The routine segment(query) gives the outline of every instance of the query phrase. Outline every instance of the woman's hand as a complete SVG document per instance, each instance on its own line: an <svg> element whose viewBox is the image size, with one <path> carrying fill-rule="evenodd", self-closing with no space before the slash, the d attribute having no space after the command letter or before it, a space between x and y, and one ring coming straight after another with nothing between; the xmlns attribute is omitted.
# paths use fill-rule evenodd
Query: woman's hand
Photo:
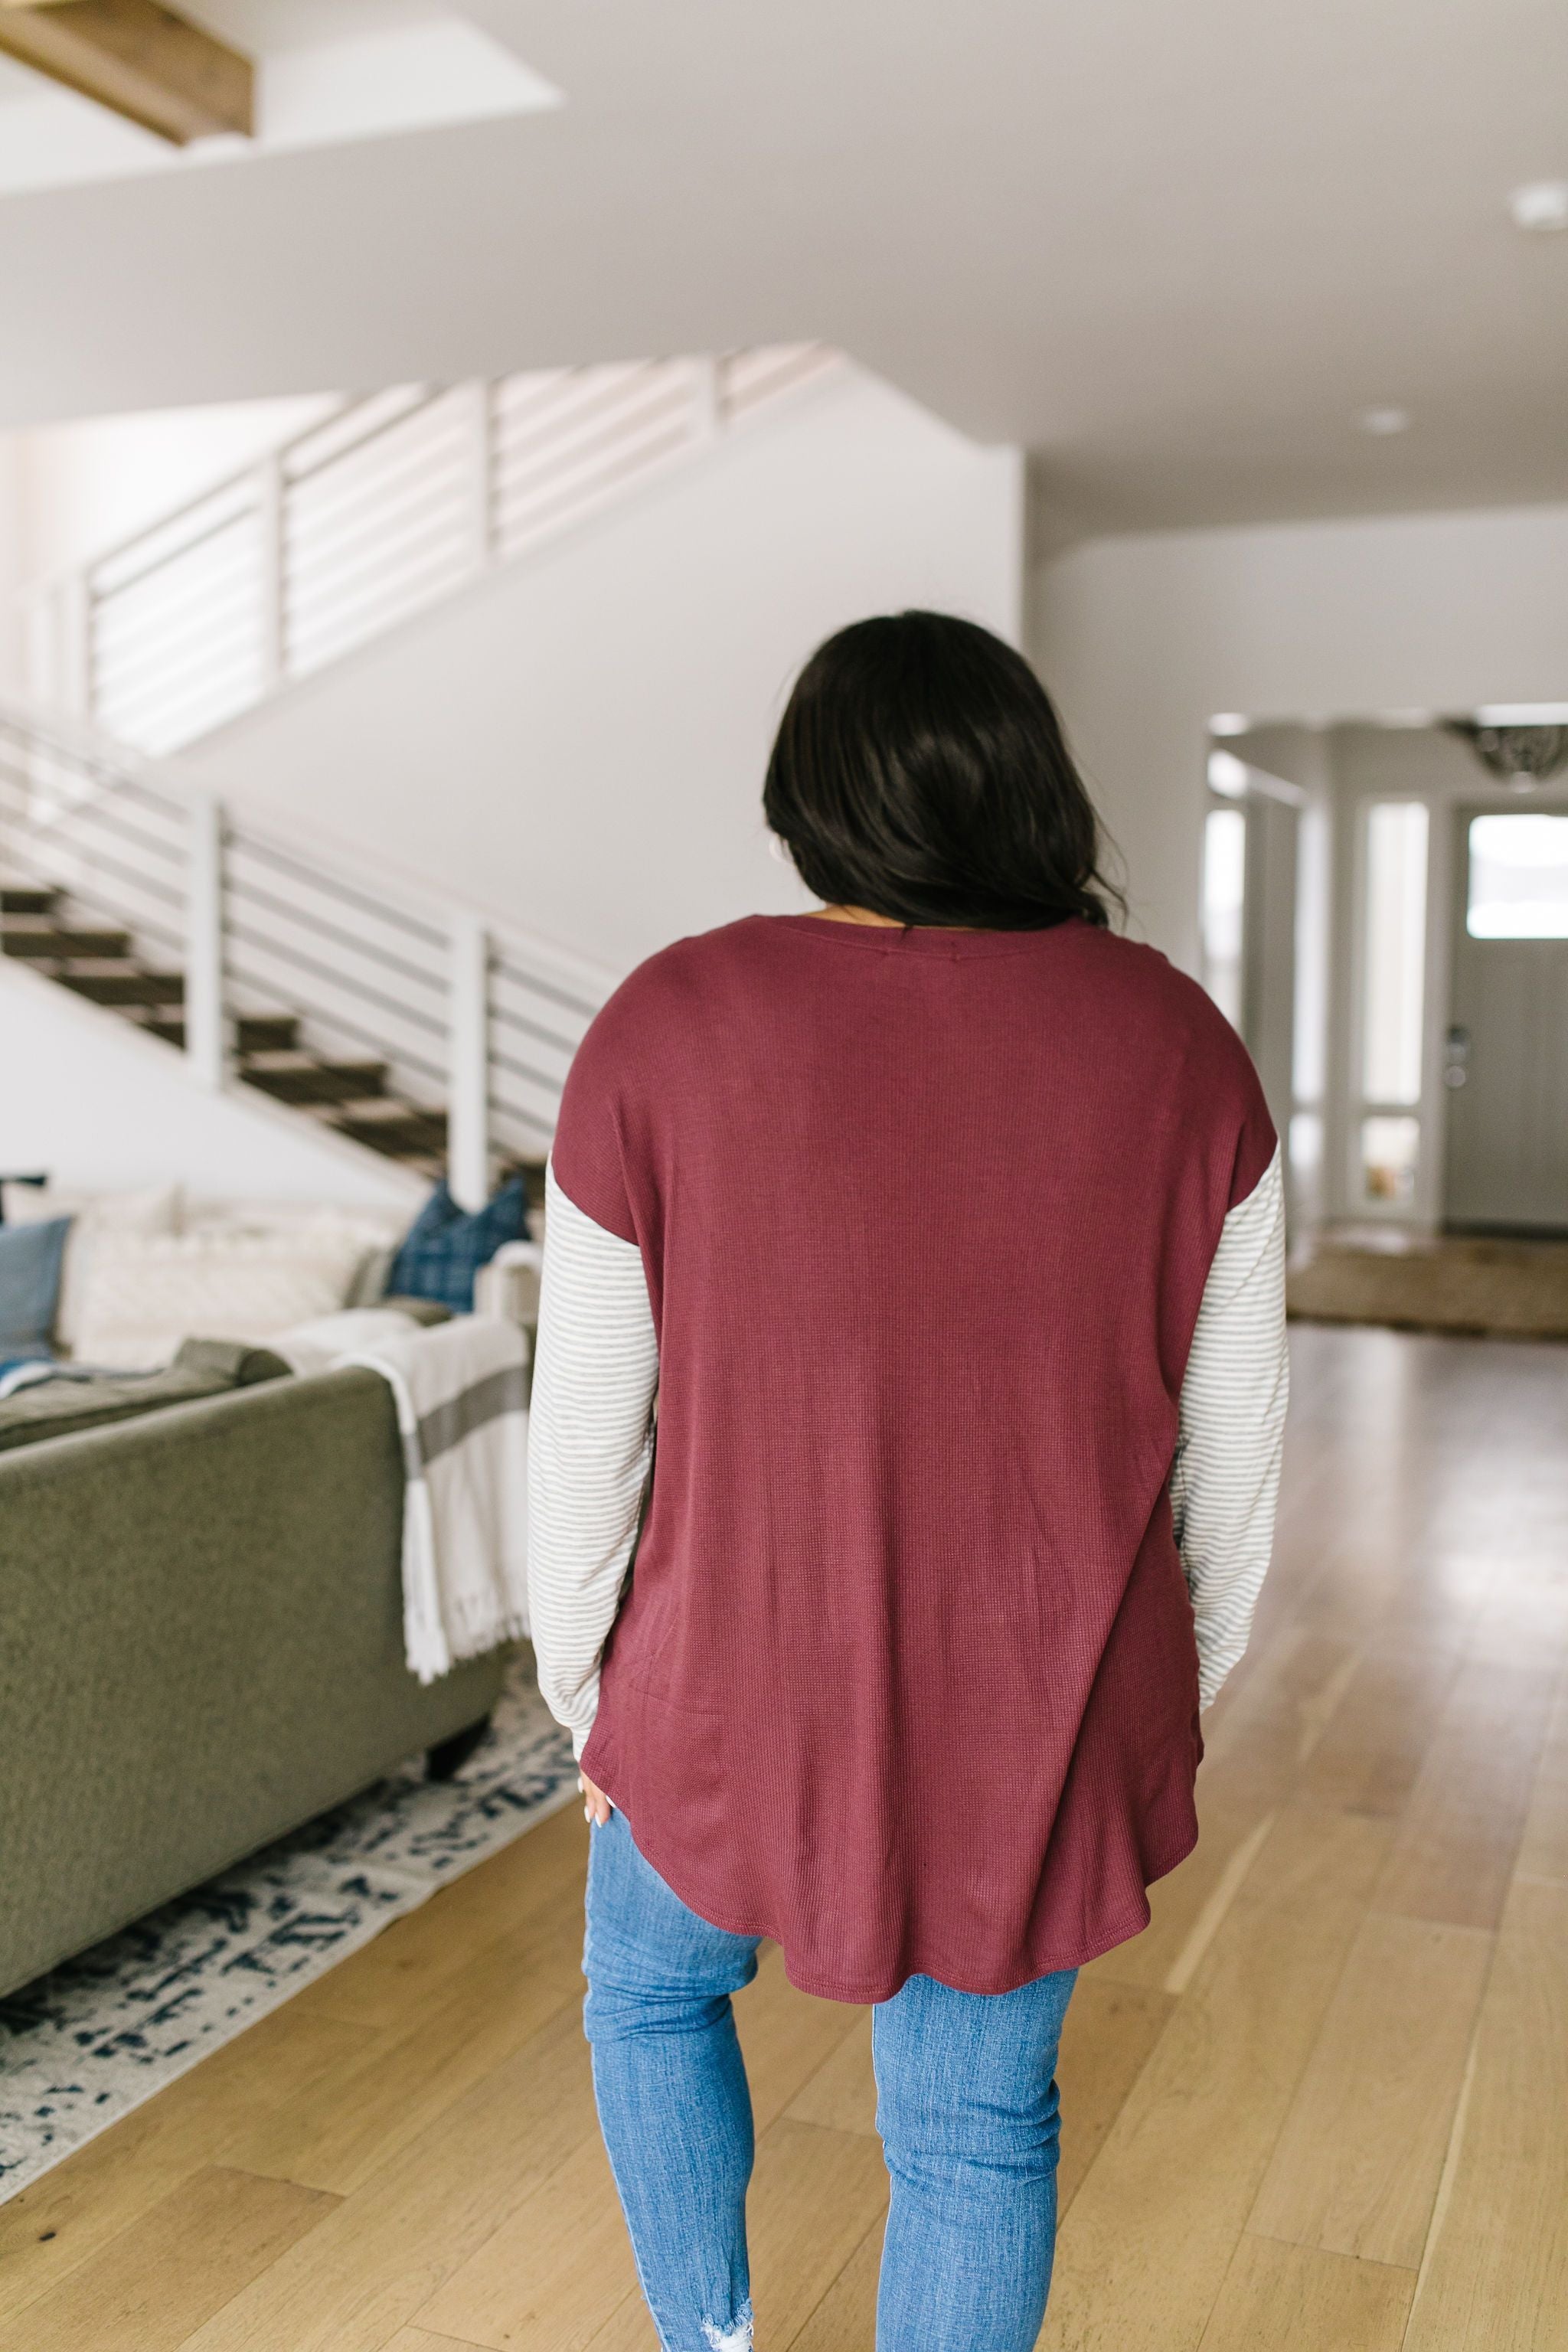
<svg viewBox="0 0 1568 2352"><path fill-rule="evenodd" d="M580 1773L579 1784L584 1797L584 1816L591 1824L604 1826L609 1822L613 1810L610 1801L585 1776Z"/></svg>

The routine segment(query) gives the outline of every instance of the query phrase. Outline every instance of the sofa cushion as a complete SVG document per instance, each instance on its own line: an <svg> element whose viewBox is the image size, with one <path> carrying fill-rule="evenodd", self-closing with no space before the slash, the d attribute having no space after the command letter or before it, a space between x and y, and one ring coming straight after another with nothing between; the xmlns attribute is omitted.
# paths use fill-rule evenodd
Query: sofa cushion
<svg viewBox="0 0 1568 2352"><path fill-rule="evenodd" d="M15 1227L0 1226L0 1360L49 1355L54 1339L65 1249L71 1222L68 1216Z"/></svg>
<svg viewBox="0 0 1568 2352"><path fill-rule="evenodd" d="M177 1230L181 1210L180 1188L170 1183L116 1192L89 1193L50 1184L41 1189L10 1183L4 1188L5 1227L16 1227L67 1216L72 1223L67 1241L54 1338L62 1352L79 1352L78 1337L91 1257L97 1237L105 1233L173 1234Z"/></svg>
<svg viewBox="0 0 1568 2352"><path fill-rule="evenodd" d="M101 1232L94 1240L74 1347L79 1360L117 1370L142 1370L170 1360L183 1339L209 1335L258 1344L304 1320L342 1307L363 1253L363 1237L336 1224L269 1234L211 1227L176 1235Z"/></svg>
<svg viewBox="0 0 1568 2352"><path fill-rule="evenodd" d="M445 1181L438 1183L399 1250L388 1280L388 1293L437 1299L458 1314L473 1311L475 1276L504 1243L523 1237L526 1231L527 1197L523 1178L510 1179L481 1210L468 1213L455 1202Z"/></svg>
<svg viewBox="0 0 1568 2352"><path fill-rule="evenodd" d="M64 1436L289 1374L289 1363L268 1350L233 1343L196 1340L182 1346L174 1364L163 1370L137 1375L81 1374L64 1369L57 1375L0 1399L0 1451Z"/></svg>

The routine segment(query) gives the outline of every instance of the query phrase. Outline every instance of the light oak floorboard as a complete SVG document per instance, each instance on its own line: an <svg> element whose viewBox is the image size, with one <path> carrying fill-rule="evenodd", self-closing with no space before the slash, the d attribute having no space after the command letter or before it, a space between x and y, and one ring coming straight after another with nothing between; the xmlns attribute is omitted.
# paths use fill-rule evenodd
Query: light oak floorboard
<svg viewBox="0 0 1568 2352"><path fill-rule="evenodd" d="M794 2119L836 2129L875 2135L877 2095L873 2067L871 2015L868 2011L858 2015L849 2032L789 2103L785 2112Z"/></svg>
<svg viewBox="0 0 1568 2352"><path fill-rule="evenodd" d="M1483 1932L1373 1913L1362 1926L1251 2214L1249 2227L1261 2234L1416 2271L1421 2259L1492 1949L1492 1938Z"/></svg>
<svg viewBox="0 0 1568 2352"><path fill-rule="evenodd" d="M1176 2006L1174 1997L1152 1988L1127 1985L1081 1973L1068 2005L1058 2065L1062 2126L1058 2178L1058 2216L1064 2216L1094 2162Z"/></svg>
<svg viewBox="0 0 1568 2352"><path fill-rule="evenodd" d="M1520 1877L1511 1889L1479 2018L1473 2068L1447 2183L1406 2338L1407 2352L1562 2352L1568 2340L1568 1885Z"/></svg>
<svg viewBox="0 0 1568 2352"><path fill-rule="evenodd" d="M1247 2233L1241 2240L1201 2344L1201 2352L1400 2352L1415 2279L1415 2272L1314 2249L1283 2243Z"/></svg>
<svg viewBox="0 0 1568 2352"><path fill-rule="evenodd" d="M543 1915L580 1914L585 1867L580 1808L569 1803L482 1865L440 1889L423 1906L393 1923L348 1963L330 1970L296 1996L300 2013L340 2019L380 2030L402 2030L418 2008L439 2005L453 1979L503 1937L536 1930Z"/></svg>
<svg viewBox="0 0 1568 2352"><path fill-rule="evenodd" d="M626 2297L637 2292L637 2273L608 2164L591 2112L583 2116L584 2140L569 2158L511 2212L418 2312L419 2325L496 2352L582 2352Z"/></svg>
<svg viewBox="0 0 1568 2352"><path fill-rule="evenodd" d="M1282 1812L1247 1882L1188 1990L1175 2009L1071 2206L1061 2232L1055 2284L1041 2345L1051 2352L1194 2352L1387 1849L1386 1824L1305 1809Z"/></svg>
<svg viewBox="0 0 1568 2352"><path fill-rule="evenodd" d="M1506 1896L1543 1743L1556 1676L1554 1666L1531 1667L1470 1658L1461 1669L1422 1772L1415 1786L1374 1899L1379 1909L1479 1929L1495 1928Z"/></svg>
<svg viewBox="0 0 1568 2352"><path fill-rule="evenodd" d="M350 2067L374 2039L363 2029L320 2019L299 2019L291 2003L268 2016L0 2208L0 2321L21 2312L206 2166L234 2163L239 2145L302 2087L339 2066Z"/></svg>
<svg viewBox="0 0 1568 2352"><path fill-rule="evenodd" d="M575 2153L592 2126L587 2051L575 2005L553 2019L382 2168L314 2231L187 2340L191 2352L380 2352L399 2327L413 2323L440 2287L522 2200Z"/></svg>
<svg viewBox="0 0 1568 2352"><path fill-rule="evenodd" d="M196 2173L15 2319L0 2326L0 2352L173 2352L194 2329L321 2221L339 2200L286 2183L216 2168Z"/></svg>
<svg viewBox="0 0 1568 2352"><path fill-rule="evenodd" d="M823 2064L850 2037L868 2012L861 2008L807 1996L788 1984L782 1950L771 1947L762 1953L756 1979L734 1998L736 2022L750 2084L755 2126L760 2135L785 2108Z"/></svg>
<svg viewBox="0 0 1568 2352"><path fill-rule="evenodd" d="M870 2352L875 2342L877 2305L884 2226L879 2223L868 2232L788 2346L780 2345L778 2352Z"/></svg>

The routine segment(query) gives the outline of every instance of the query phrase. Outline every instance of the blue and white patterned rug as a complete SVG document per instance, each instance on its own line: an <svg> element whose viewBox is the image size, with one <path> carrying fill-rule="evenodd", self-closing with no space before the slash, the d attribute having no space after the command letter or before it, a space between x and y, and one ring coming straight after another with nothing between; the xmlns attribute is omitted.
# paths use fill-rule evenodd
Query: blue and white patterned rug
<svg viewBox="0 0 1568 2352"><path fill-rule="evenodd" d="M100 2133L437 1891L515 1839L575 1793L576 1771L568 1739L544 1710L525 1654L500 1698L488 1739L452 1782L427 1783L418 1762L0 2001L0 2203Z"/></svg>

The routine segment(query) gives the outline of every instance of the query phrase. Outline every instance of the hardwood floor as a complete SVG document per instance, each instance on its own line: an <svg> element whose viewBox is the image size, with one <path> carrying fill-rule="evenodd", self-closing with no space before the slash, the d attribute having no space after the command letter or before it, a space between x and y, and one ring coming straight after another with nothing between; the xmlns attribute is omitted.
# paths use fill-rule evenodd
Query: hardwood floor
<svg viewBox="0 0 1568 2352"><path fill-rule="evenodd" d="M1295 1398L1279 1549L1253 1647L1208 1722L1199 1851L1155 1891L1151 1930L1083 1972L1062 2058L1064 2217L1046 2352L1564 2352L1568 2308L1568 1347L1297 1327ZM0 2352L655 2352L595 2130L577 2003L584 1823L569 1810L448 1890L0 2210ZM758 2116L752 2272L763 2352L870 2352L885 2181L875 2132L866 2015L794 1993L773 1954L739 2005Z"/></svg>

